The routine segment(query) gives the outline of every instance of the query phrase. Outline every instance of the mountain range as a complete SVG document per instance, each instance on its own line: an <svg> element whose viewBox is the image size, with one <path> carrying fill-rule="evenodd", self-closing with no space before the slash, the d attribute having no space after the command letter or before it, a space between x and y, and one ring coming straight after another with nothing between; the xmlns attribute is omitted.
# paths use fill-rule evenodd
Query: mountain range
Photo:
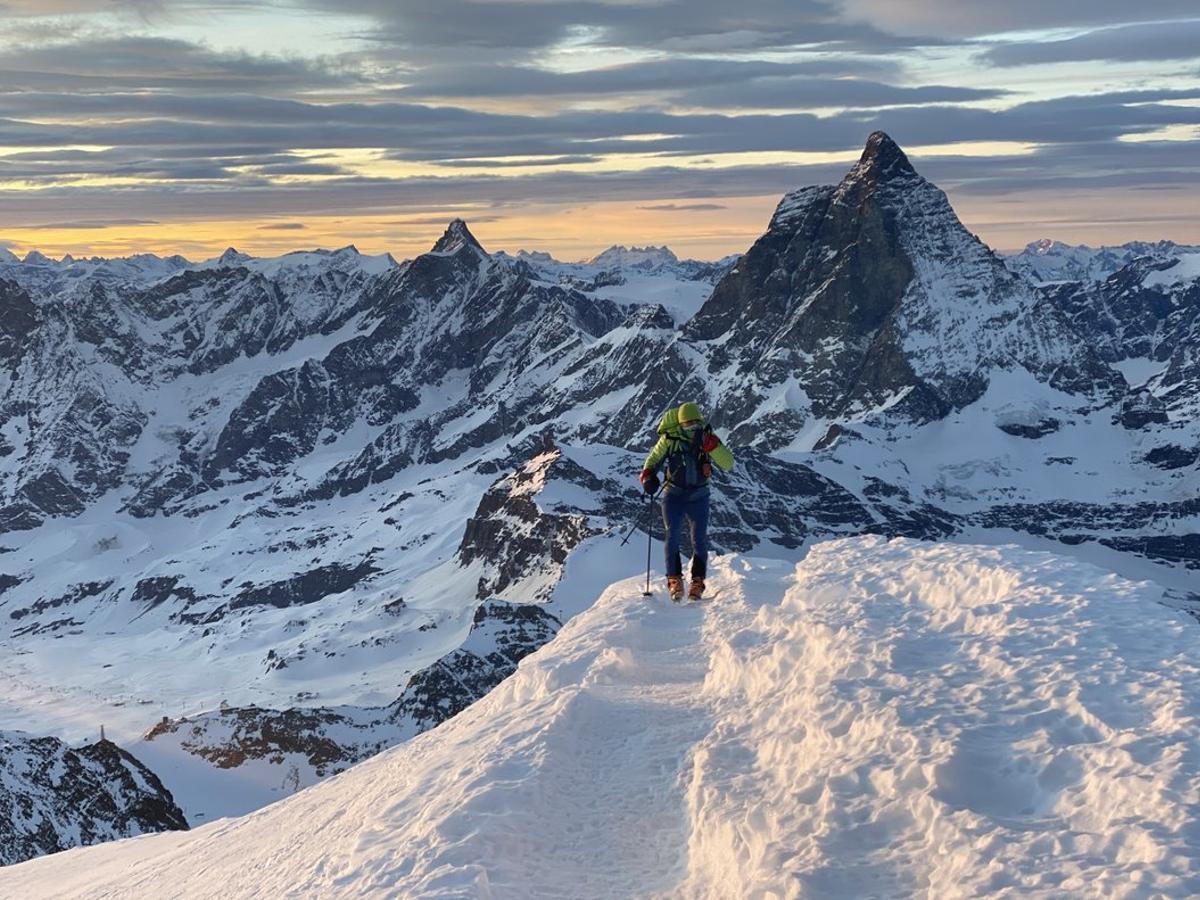
<svg viewBox="0 0 1200 900"><path fill-rule="evenodd" d="M207 263L143 256L120 260L0 259L0 646L6 660L0 726L77 740L103 725L163 782L160 798L196 821L255 808L445 722L485 695L592 603L607 584L644 566L640 551L616 551L620 536L646 509L635 478L663 410L694 399L738 457L735 472L715 486L711 539L717 551L796 561L817 541L865 533L928 540L1014 541L1082 556L1160 585L1164 601L1188 605L1199 560L1200 249L1163 242L1093 250L1041 242L1005 259L964 228L943 192L921 176L889 136L876 132L840 184L797 189L783 197L764 233L744 255L714 263L679 260L666 248L614 248L585 263L562 263L540 253L488 253L460 219L426 253L404 262L347 248L258 260L232 250Z"/></svg>

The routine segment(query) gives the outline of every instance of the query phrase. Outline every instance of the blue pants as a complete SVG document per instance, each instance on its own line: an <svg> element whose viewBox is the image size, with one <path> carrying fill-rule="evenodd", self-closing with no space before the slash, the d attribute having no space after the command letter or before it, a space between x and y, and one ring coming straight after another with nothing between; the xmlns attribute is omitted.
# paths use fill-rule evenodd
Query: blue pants
<svg viewBox="0 0 1200 900"><path fill-rule="evenodd" d="M682 576L682 567L680 552L684 520L688 522L693 550L691 573L693 578L704 579L706 575L708 550L707 530L710 500L709 491L706 486L698 490L689 491L667 488L661 500L665 533L666 575Z"/></svg>

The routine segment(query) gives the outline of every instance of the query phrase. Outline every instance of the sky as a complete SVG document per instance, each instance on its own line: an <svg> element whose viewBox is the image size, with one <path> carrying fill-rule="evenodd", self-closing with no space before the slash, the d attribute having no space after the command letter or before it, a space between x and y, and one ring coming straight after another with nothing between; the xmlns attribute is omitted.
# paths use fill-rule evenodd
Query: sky
<svg viewBox="0 0 1200 900"><path fill-rule="evenodd" d="M0 0L0 246L61 256L177 253L202 260L230 246L259 255L348 244L405 258L429 248L451 218L465 218L487 249L546 250L564 259L584 259L613 244L668 244L681 255L710 259L745 250L762 231L781 193L801 185L838 181L873 130L883 129L904 146L921 172L945 189L964 223L995 248L1010 250L1042 237L1092 245L1147 238L1200 243L1200 9L1195 0L1008 0L306 0Z"/></svg>

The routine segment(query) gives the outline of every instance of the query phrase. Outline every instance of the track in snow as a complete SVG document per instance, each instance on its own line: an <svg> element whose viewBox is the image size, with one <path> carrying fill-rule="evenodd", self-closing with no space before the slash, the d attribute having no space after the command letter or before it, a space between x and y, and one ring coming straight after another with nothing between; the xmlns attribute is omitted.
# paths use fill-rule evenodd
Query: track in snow
<svg viewBox="0 0 1200 900"><path fill-rule="evenodd" d="M188 835L156 836L57 855L0 872L0 895L74 897L209 896L219 878L222 897L635 897L972 895L1010 890L1023 896L1194 894L1200 885L1200 662L1195 621L1156 602L1161 591L1049 553L867 537L818 544L801 564L727 557L713 568L721 602L681 608L641 596L637 578L618 583L490 695L444 726L251 816L211 824Z"/></svg>

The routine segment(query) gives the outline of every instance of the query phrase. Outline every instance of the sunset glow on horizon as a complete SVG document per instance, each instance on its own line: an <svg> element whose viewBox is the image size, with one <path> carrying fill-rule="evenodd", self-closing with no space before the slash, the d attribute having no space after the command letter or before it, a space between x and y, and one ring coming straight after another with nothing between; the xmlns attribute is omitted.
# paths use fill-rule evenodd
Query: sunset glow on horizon
<svg viewBox="0 0 1200 900"><path fill-rule="evenodd" d="M257 0L234 7L170 0L114 5L103 0L5 3L0 20L0 245L21 256L34 249L55 257L155 252L207 259L229 246L258 255L353 244L364 252L409 256L427 249L450 218L464 217L489 250L543 250L565 259L587 258L614 243L667 244L682 256L709 259L744 251L764 227L781 194L801 185L834 182L851 166L870 130L885 129L910 153L918 170L946 190L965 224L996 248L1014 249L1041 237L1096 244L1140 238L1200 242L1200 222L1193 212L1200 166L1200 18L1173 0L1138 7L1101 3L1058 11L1024 0L1003 8L932 0L910 15L883 0L753 0L733 8L713 0L555 3L514 0L409 0L389 5L365 0Z"/></svg>

